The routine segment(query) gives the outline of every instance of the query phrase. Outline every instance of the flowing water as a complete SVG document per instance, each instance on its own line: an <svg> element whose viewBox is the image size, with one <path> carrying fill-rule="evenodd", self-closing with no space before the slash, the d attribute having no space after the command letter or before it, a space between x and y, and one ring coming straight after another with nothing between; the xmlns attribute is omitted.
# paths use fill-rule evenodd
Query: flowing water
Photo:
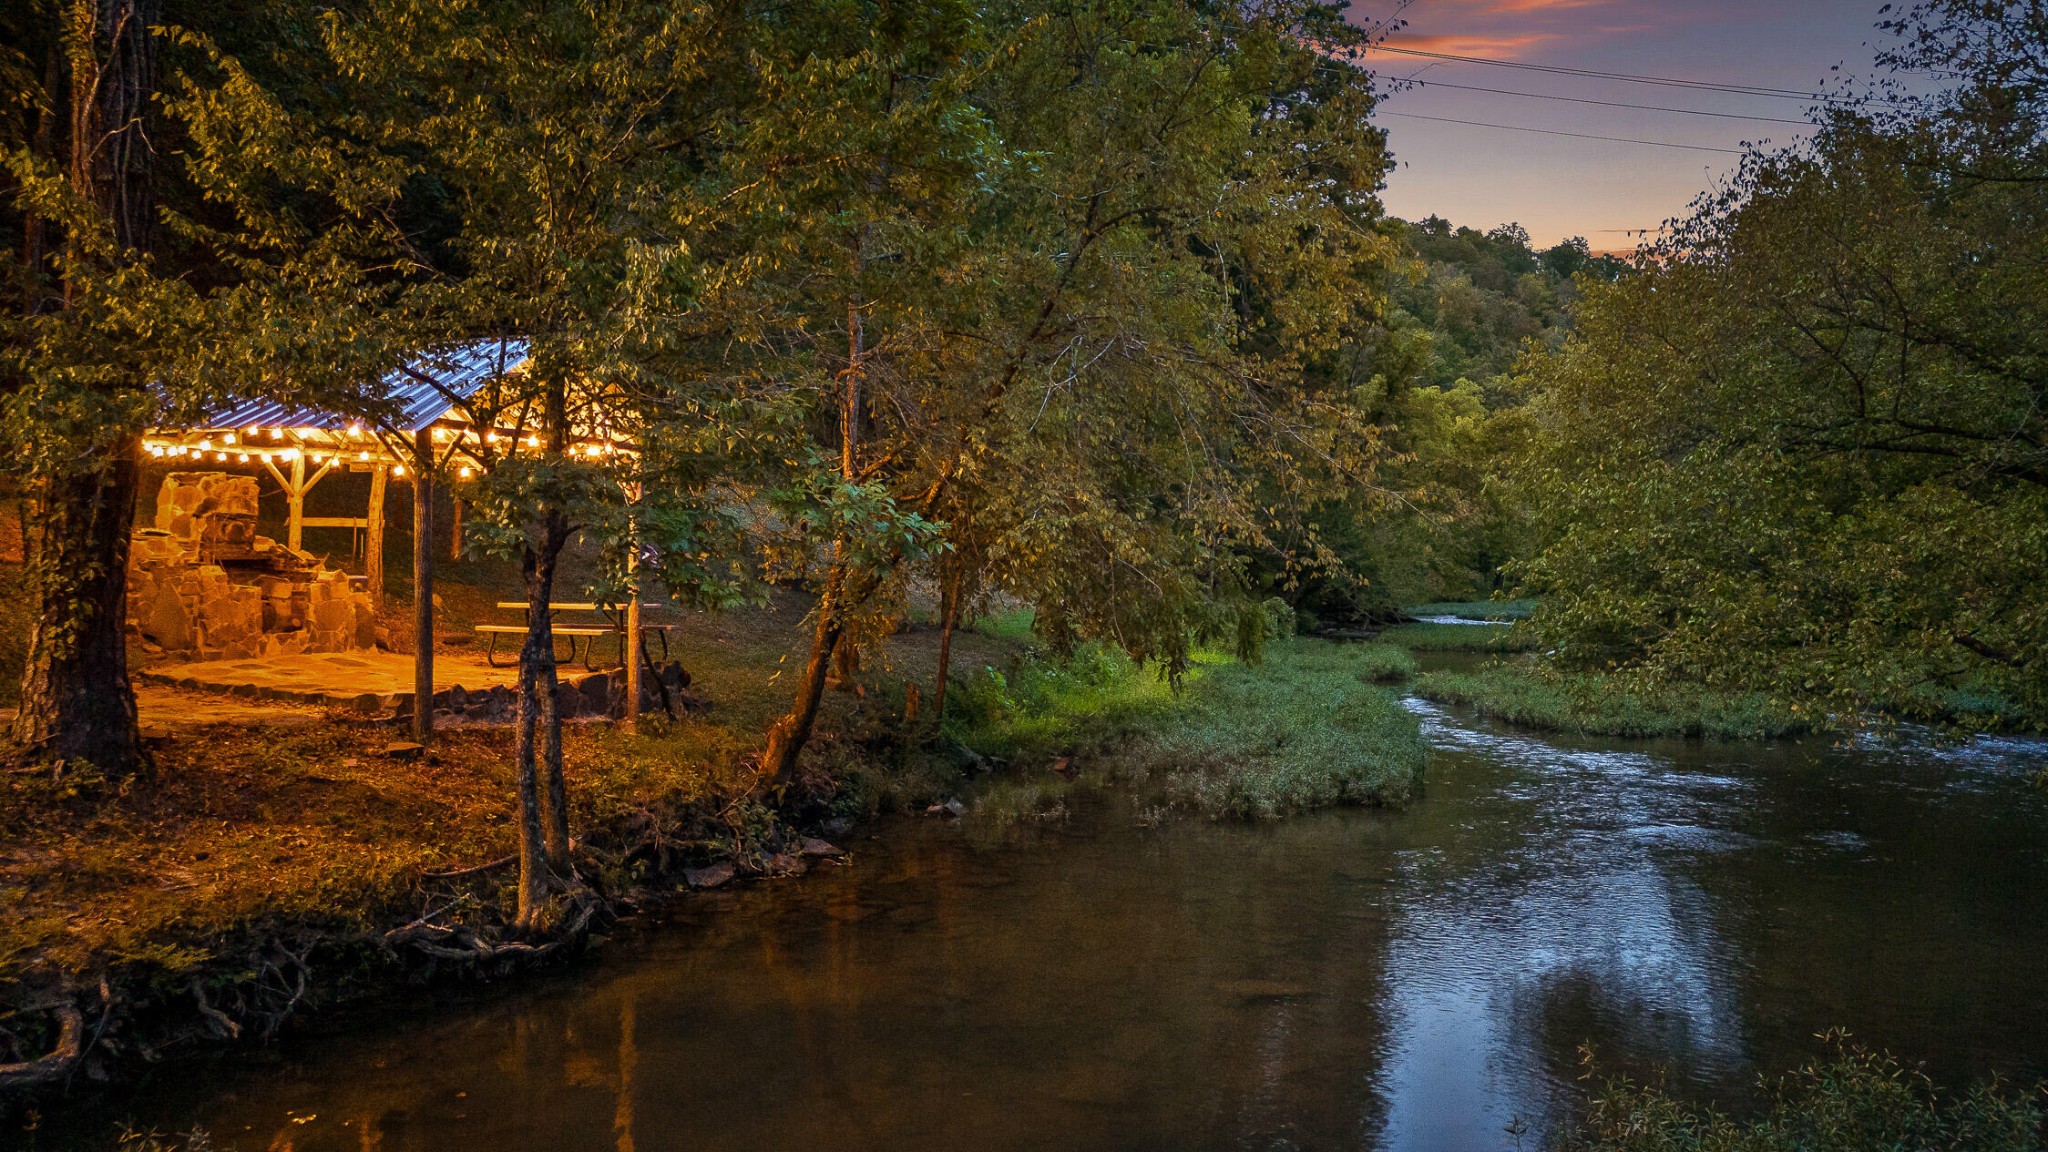
<svg viewBox="0 0 2048 1152"><path fill-rule="evenodd" d="M566 1150L1481 1149L1533 1147L1573 1102L1583 1042L1612 1070L1667 1071L1679 1090L1740 1106L1756 1075L1815 1056L1826 1027L1925 1062L1939 1081L2048 1075L2048 800L2027 781L2048 759L2041 743L1839 748L1821 740L1772 746L1537 738L1413 700L1435 748L1424 796L1405 812L1332 812L1254 828L1183 820L1141 829L1121 796L1080 806L1069 824L988 844L967 825L911 820L855 844L854 865L795 881L693 897L615 942L604 960L517 991L480 997L172 1075L133 1098L135 1114L167 1131L201 1124L220 1145L253 1149L562 1152Z"/></svg>

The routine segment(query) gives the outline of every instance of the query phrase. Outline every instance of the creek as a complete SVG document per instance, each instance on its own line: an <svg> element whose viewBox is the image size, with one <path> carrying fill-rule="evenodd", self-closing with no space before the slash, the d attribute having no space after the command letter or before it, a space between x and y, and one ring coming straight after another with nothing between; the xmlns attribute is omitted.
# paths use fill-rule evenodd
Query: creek
<svg viewBox="0 0 2048 1152"><path fill-rule="evenodd" d="M1404 812L1340 811L1249 827L1181 819L1143 828L1116 792L1079 804L1066 824L990 838L967 821L900 819L853 843L853 866L686 899L618 937L598 960L511 991L443 995L406 1015L168 1071L125 1100L139 1123L168 1131L203 1125L221 1147L361 1152L836 1149L1283 1149L1480 1150L1534 1146L1577 1102L1582 1043L1611 1071L1666 1075L1679 1092L1744 1108L1759 1072L1784 1070L1823 1051L1815 1033L1833 1027L1917 1061L1944 1085L1994 1073L2026 1082L2048 1074L2048 800L2028 780L2048 759L2042 742L1719 744L1536 737L1411 699L1435 750L1422 796Z"/></svg>

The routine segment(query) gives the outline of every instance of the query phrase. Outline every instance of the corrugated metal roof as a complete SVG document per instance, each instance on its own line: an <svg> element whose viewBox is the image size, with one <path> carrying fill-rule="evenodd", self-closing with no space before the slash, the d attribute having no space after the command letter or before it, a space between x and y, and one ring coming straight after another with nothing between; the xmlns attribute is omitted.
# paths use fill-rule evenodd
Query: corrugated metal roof
<svg viewBox="0 0 2048 1152"><path fill-rule="evenodd" d="M429 427L493 378L515 369L527 359L528 342L516 339L486 339L459 346L444 352L426 354L385 378L386 397L400 406L399 429L411 431ZM257 426L311 428L337 432L359 422L354 418L319 409L296 406L271 400L250 400L216 414L200 427L211 429L239 429Z"/></svg>

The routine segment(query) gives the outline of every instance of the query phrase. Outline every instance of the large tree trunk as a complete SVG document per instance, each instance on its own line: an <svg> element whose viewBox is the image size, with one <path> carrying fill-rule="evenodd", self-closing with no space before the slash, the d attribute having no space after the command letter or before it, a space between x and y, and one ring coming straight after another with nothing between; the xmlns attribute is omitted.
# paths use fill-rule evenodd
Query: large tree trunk
<svg viewBox="0 0 2048 1152"><path fill-rule="evenodd" d="M89 761L103 772L123 776L146 768L126 666L125 568L138 482L140 439L121 432L97 443L80 444L68 468L33 479L39 537L32 566L37 606L13 739L32 755ZM61 12L68 43L70 126L68 169L73 190L97 209L116 244L139 256L151 250L156 229L153 151L144 126L158 78L150 25L159 21L157 0L76 0ZM86 259L74 241L74 259Z"/></svg>
<svg viewBox="0 0 2048 1152"><path fill-rule="evenodd" d="M19 710L11 733L16 744L39 758L88 762L106 774L129 775L147 766L139 741L135 699L126 673L126 564L138 482L137 440L126 437L107 448L103 457L69 475L39 481L35 507L35 541L29 569L35 576L40 605L32 626Z"/></svg>

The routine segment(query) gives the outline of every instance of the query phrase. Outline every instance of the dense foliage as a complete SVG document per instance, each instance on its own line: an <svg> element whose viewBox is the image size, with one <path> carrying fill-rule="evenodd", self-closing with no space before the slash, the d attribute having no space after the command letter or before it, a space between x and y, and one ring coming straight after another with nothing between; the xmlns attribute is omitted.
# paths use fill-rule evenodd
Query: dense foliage
<svg viewBox="0 0 2048 1152"><path fill-rule="evenodd" d="M1385 300L1366 326L1318 368L1343 376L1372 430L1384 459L1369 488L1313 509L1305 528L1331 565L1275 574L1270 583L1302 612L1307 627L1341 627L1392 616L1412 601L1486 594L1502 586L1501 566L1526 550L1528 520L1518 492L1497 482L1493 466L1520 443L1523 428L1522 395L1511 371L1522 357L1553 352L1564 343L1582 287L1616 280L1626 268L1611 256L1593 256L1583 238L1536 250L1523 229L1513 223L1483 232L1433 216L1418 222L1385 222L1403 257L1377 281Z"/></svg>
<svg viewBox="0 0 2048 1152"><path fill-rule="evenodd" d="M1992 723L2048 714L2048 611L2037 591L2048 578L2048 316L2039 256L2048 234L2048 165L2039 77L2045 31L2012 5L1931 4L1892 63L1951 71L1959 84L1938 101L1893 114L1833 111L1810 146L1751 156L1731 185L1703 201L1642 274L1588 292L1562 353L1532 360L1522 380L1539 433L1521 481L1544 502L1550 539L1520 571L1526 589L1545 600L1532 625L1561 663L1799 696L1851 712L1871 707Z"/></svg>

